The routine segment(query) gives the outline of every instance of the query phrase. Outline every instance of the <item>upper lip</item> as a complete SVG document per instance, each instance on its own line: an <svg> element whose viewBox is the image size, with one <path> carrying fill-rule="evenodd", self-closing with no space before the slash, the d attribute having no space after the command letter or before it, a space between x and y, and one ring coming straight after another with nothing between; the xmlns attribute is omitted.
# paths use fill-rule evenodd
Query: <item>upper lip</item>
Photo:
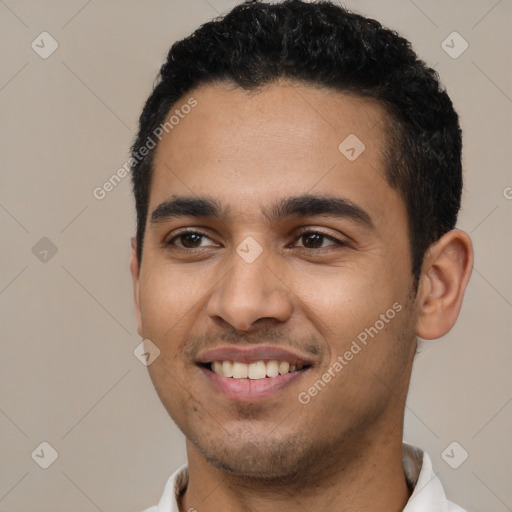
<svg viewBox="0 0 512 512"><path fill-rule="evenodd" d="M286 361L291 364L300 365L304 366L313 364L312 358L295 351L278 347L265 345L255 346L239 346L218 347L199 354L196 359L196 363L201 364L206 364L215 361L233 361L242 362L248 364L259 361L268 360Z"/></svg>

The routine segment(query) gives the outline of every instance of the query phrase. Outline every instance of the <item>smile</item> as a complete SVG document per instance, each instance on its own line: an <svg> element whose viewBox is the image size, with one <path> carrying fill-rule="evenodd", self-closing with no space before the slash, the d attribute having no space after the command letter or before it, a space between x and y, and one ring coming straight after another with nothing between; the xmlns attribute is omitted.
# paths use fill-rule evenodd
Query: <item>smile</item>
<svg viewBox="0 0 512 512"><path fill-rule="evenodd" d="M215 361L211 363L210 368L214 373L223 377L238 379L243 379L258 380L268 378L273 378L279 375L284 375L298 371L309 365L295 364L291 364L287 361L270 360L266 361L261 360L247 364L239 361Z"/></svg>
<svg viewBox="0 0 512 512"><path fill-rule="evenodd" d="M219 347L199 354L195 360L197 366L204 376L210 388L217 394L231 401L244 402L253 402L265 400L275 397L283 390L302 378L314 366L315 362L311 355L304 352L280 347L265 345L248 345L239 344L229 346Z"/></svg>

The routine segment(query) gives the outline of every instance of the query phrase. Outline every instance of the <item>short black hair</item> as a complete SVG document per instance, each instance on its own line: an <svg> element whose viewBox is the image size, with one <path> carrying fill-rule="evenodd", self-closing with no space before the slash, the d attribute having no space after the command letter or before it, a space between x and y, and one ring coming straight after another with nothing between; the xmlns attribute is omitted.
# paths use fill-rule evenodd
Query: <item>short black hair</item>
<svg viewBox="0 0 512 512"><path fill-rule="evenodd" d="M436 71L419 59L406 39L376 21L350 11L329 1L307 3L300 0L286 0L275 5L250 0L236 6L227 14L202 25L189 36L173 44L159 73L155 86L142 111L138 134L132 148L132 181L137 213L137 242L139 266L141 262L155 148L141 159L140 151L158 127L163 124L169 111L184 94L201 85L224 82L249 91L287 79L375 100L386 110L386 179L404 200L408 214L413 276L416 291L425 252L430 245L455 226L462 194L462 168L461 163L462 137L458 117Z"/></svg>

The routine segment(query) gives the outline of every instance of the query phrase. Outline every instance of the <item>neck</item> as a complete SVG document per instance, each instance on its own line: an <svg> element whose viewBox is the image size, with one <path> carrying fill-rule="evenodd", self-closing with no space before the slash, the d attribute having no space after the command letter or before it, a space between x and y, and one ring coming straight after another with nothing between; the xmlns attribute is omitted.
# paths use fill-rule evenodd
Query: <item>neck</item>
<svg viewBox="0 0 512 512"><path fill-rule="evenodd" d="M268 512L278 510L284 512L300 510L335 510L339 512L357 511L364 512L401 512L410 498L403 467L401 431L399 427L399 437L396 430L383 437L367 436L363 439L358 433L358 441L351 439L327 460L320 461L317 466L290 479L283 479L279 482L232 474L213 466L187 439L187 450L189 469L189 484L180 501L180 511L196 510L202 512L227 512L243 510L249 512Z"/></svg>

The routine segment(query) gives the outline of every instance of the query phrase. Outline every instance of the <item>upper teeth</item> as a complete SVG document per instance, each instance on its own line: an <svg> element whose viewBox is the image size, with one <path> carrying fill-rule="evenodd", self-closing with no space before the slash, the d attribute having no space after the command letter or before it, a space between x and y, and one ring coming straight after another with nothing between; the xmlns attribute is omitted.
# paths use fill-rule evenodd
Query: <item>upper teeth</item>
<svg viewBox="0 0 512 512"><path fill-rule="evenodd" d="M248 378L254 380L286 374L302 369L303 365L290 364L284 360L280 362L276 360L264 361L263 360L247 364L242 362L222 361L215 361L210 365L213 372L225 377L230 377L238 379L244 379Z"/></svg>

